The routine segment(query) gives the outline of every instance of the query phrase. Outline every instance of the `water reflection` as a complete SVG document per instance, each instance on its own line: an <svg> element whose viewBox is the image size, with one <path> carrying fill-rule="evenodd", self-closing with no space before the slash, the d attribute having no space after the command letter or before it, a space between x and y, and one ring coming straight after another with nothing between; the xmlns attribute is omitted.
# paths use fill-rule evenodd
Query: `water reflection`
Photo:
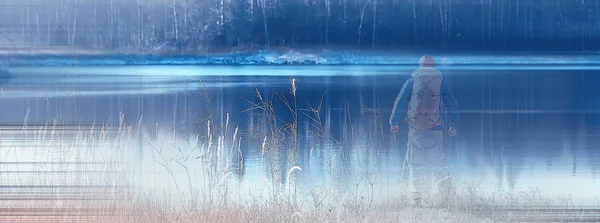
<svg viewBox="0 0 600 223"><path fill-rule="evenodd" d="M177 67L121 67L80 69L75 77L68 68L49 68L44 71L24 68L14 69L15 78L3 87L2 104L12 109L0 113L2 123L22 123L29 108L29 123L44 123L58 119L63 122L78 123L97 123L108 122L118 126L120 112L129 123L141 123L140 141L166 142L174 138L187 145L194 145L196 137L205 140L207 128L206 117L212 115L214 128L221 129L229 122L229 131L222 133L225 139L230 142L233 137L232 129L239 127L239 147L229 147L222 153L229 158L234 178L252 185L264 184L267 175L265 157L261 150L262 138L259 130L267 130L264 114L257 111L243 111L260 102L256 93L272 99L278 125L295 120L279 96L292 100L288 84L291 76L298 75L297 106L302 108L321 107L318 117L323 131L315 129L315 114L308 111L298 112L298 164L303 170L297 173L299 183L313 188L319 185L336 185L342 190L351 189L355 180L376 181L381 191L392 191L400 189L406 141L406 129L402 127L398 134L392 135L388 130L387 121L395 96L410 73L411 67L362 67L355 69L347 67L302 67L255 68L223 67L199 70L202 75ZM600 132L600 105L594 102L600 95L600 91L593 88L600 78L591 71L549 70L542 71L522 70L462 70L454 69L445 73L458 101L461 114L461 129L457 138L447 138L445 142L450 161L456 168L460 180L476 180L495 190L512 190L540 185L550 193L573 192L576 200L600 196L593 188L598 186L595 176L600 168L600 152L598 148ZM149 164L156 160L154 150L141 142L136 155L137 162ZM290 164L282 161L278 163L278 179L284 183ZM278 154L269 154L286 161L288 147L282 146ZM180 154L173 146L165 144L165 153ZM365 173L376 173L379 177L375 179L360 178ZM140 174L153 174L155 170L146 169ZM186 179L186 174L181 169L178 176ZM226 70L232 76L218 76ZM243 75L255 72L263 76ZM202 91L200 80L204 83L206 92ZM203 178L197 172L195 178Z"/></svg>

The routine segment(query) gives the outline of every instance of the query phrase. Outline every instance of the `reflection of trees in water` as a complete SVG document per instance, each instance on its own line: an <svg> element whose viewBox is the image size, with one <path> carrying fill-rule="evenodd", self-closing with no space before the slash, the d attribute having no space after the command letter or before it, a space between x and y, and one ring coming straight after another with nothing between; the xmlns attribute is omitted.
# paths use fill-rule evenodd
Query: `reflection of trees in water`
<svg viewBox="0 0 600 223"><path fill-rule="evenodd" d="M363 177L366 172L380 171L382 166L381 152L387 149L386 136L389 132L386 115L379 108L376 89L367 89L359 88L355 91L347 91L343 89L332 89L327 86L325 94L314 98L320 100L323 95L323 100L321 118L326 138L332 137L326 143L328 147L325 156L320 158L324 167L329 172L323 172L321 176L332 177L333 182L339 186L352 186L346 184L349 182L364 181ZM304 121L311 124L305 133L306 137L319 137L320 132L311 132L315 120L307 117ZM318 107L319 100L310 100L311 107ZM401 162L400 156L391 162ZM306 145L308 151L310 146Z"/></svg>
<svg viewBox="0 0 600 223"><path fill-rule="evenodd" d="M598 148L600 148L600 144L597 142L593 142L587 147L586 152L588 158L589 166L590 164L592 178L595 179L597 174L600 170L600 152Z"/></svg>
<svg viewBox="0 0 600 223"><path fill-rule="evenodd" d="M478 124L473 124L465 128L478 129L468 133L467 145L477 146L480 154L484 157L484 163L490 166L501 188L506 180L510 188L514 187L519 174L526 164L525 158L542 150L556 155L556 152L549 152L550 149L556 151L547 140L547 135L538 135L538 132L544 128L543 124L546 118L529 112L541 109L539 101L546 100L545 89L536 84L532 75L524 76L508 74L504 75L494 75L483 75L477 78L482 88L478 95L481 99L468 101L464 104L469 107L477 108L481 113L474 115L463 116L465 120L478 120ZM548 123L557 123L554 117L549 117ZM477 168L478 163L471 168Z"/></svg>
<svg viewBox="0 0 600 223"><path fill-rule="evenodd" d="M508 164L506 165L507 169L506 174L506 180L511 190L514 189L515 185L518 183L517 180L523 168L522 168L524 163L525 165L524 158L523 154L522 147L517 147L514 149L508 149L507 154L507 158Z"/></svg>
<svg viewBox="0 0 600 223"><path fill-rule="evenodd" d="M574 175L577 171L578 163L577 149L586 148L592 159L596 156L594 151L590 150L592 140L584 140L573 138L576 134L580 136L590 133L567 133L577 128L586 129L595 121L600 123L600 116L596 114L585 120L580 111L598 110L599 106L590 104L589 100L595 96L588 77L585 73L551 72L552 76L545 72L542 77L536 79L535 74L521 75L508 75L478 76L471 79L470 83L479 83L481 89L475 94L471 88L460 88L464 83L454 81L457 98L463 97L473 99L472 95L479 95L479 100L459 100L462 108L467 107L482 113L461 115L464 121L462 138L474 154L478 151L485 157L485 162L494 168L495 177L502 183L505 177L513 187L520 171L526 165L525 157L544 160L548 170L562 154L564 147L561 136L565 133L570 134L564 139L570 142L578 142L575 148L569 148ZM536 111L559 111L559 113L536 113ZM481 163L472 163L470 168L476 168ZM590 165L594 169L599 165ZM512 113L502 111L517 111ZM573 96L578 99L572 100ZM469 129L468 133L463 130ZM585 127L580 123L585 123Z"/></svg>
<svg viewBox="0 0 600 223"><path fill-rule="evenodd" d="M541 159L549 170L562 155L565 143L579 142L576 146L581 149L585 148L591 162L600 155L593 148L594 138L584 141L574 138L578 133L569 133L582 122L588 125L600 122L600 115L589 115L583 118L575 113L566 113L575 109L599 109L600 105L591 104L585 105L595 93L588 86L592 77L549 71L541 75L545 76L539 78L529 73L523 76L511 70L511 73L501 72L486 75L482 74L455 76L447 74L459 104L461 111L470 111L461 113L461 127L458 137L446 139L447 151L451 162L457 162L461 156L470 158L464 158L469 169L480 170L482 165L489 165L494 175L501 185L507 183L513 187L520 172L526 164L526 157ZM315 174L322 176L331 168L331 158L335 155L333 169L340 182L350 180L350 176L356 175L357 154L351 145L351 135L364 137L370 134L369 129L383 127L384 134L390 135L387 123L389 111L380 111L382 126L372 125L365 110L369 108L391 108L394 99L407 76L398 76L396 81L398 86L385 85L385 88L378 88L377 83L368 83L368 78L361 79L364 83L356 84L354 79L338 78L334 84L325 84L320 88L300 85L298 105L305 108L307 103L316 106L325 91L322 114L325 131L332 137L342 142L338 152L328 149L324 151L317 150L310 152L311 137L305 129L306 118L300 121L302 134L299 139L304 140L301 151L302 176L313 168ZM360 150L360 157L374 164L386 166L382 163L401 163L403 154L405 147L405 127L402 123L400 133L396 134L396 146L391 148L401 155L397 157L383 157L368 150ZM384 139L377 131L372 137L374 141L388 141L391 146L393 139ZM526 113L540 110L565 111L557 114ZM579 157L572 154L571 158L575 169ZM382 144L372 144L370 148L385 148ZM354 132L350 132L349 118L353 121ZM594 175L600 166L591 164ZM275 89L279 93L285 93L288 88ZM472 162L475 155L483 158L476 162ZM310 159L316 155L320 158L317 162ZM244 156L255 151L243 151ZM236 97L231 93L227 98ZM253 96L243 96L249 100ZM228 104L236 104L230 100ZM582 83L587 85L579 88ZM569 100L574 97L581 99ZM571 136L562 136L567 133ZM467 82L465 76L469 76Z"/></svg>
<svg viewBox="0 0 600 223"><path fill-rule="evenodd" d="M527 147L525 142L521 141L520 137L509 137L519 133L508 131L503 133L504 143L502 145L494 147L493 154L490 156L495 159L496 167L496 178L499 179L499 188L503 188L505 182L507 183L509 188L512 190L517 182L520 173L523 169L527 152Z"/></svg>
<svg viewBox="0 0 600 223"><path fill-rule="evenodd" d="M595 179L596 175L600 170L600 140L597 139L600 137L600 103L597 103L597 99L600 98L600 91L597 90L597 84L600 80L600 76L597 75L597 71L591 71L587 72L582 72L583 76L582 81L585 85L585 89L581 91L583 95L582 99L587 99L583 102L586 106L586 110L591 112L585 116L585 120L586 130L585 134L587 141L585 148L585 150L591 170L592 177Z"/></svg>
<svg viewBox="0 0 600 223"><path fill-rule="evenodd" d="M600 151L597 149L600 148L600 142L598 139L598 134L591 130L586 129L582 129L573 136L576 141L576 146L570 151L572 156L573 174L574 176L576 173L576 168L577 164L582 164L581 160L577 160L577 152L585 157L583 158L586 159L590 169L591 178L595 179L597 173L600 168Z"/></svg>
<svg viewBox="0 0 600 223"><path fill-rule="evenodd" d="M563 150L561 141L555 141L551 140L552 143L547 143L547 146L545 146L543 152L539 152L540 159L544 159L547 171L551 171L553 169L554 163L556 160L560 158L562 150ZM547 137L544 141L550 140L553 139L561 139L558 137Z"/></svg>

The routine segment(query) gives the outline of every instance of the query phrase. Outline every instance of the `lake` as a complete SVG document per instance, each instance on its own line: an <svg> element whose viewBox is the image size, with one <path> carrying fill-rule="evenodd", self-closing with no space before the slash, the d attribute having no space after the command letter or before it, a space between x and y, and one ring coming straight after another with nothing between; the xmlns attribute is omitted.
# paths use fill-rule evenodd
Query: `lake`
<svg viewBox="0 0 600 223"><path fill-rule="evenodd" d="M278 124L291 122L297 118L298 127L297 164L302 170L297 173L298 184L305 188L335 184L342 188L352 188L351 183L355 174L366 170L378 172L377 188L383 194L401 189L407 130L404 125L396 135L391 134L387 123L396 95L415 66L144 66L14 67L9 69L15 78L3 81L0 102L5 110L0 114L0 121L6 125L21 125L26 118L29 125L37 125L57 120L64 125L119 124L119 114L127 122L142 129L138 137L142 141L175 141L194 144L196 136L206 133L207 126L203 118L212 113L216 127L228 124L229 132L223 134L230 142L233 137L233 128L238 127L239 145L227 153L233 161L230 165L237 181L244 182L247 188L259 188L267 176L262 159L265 155L261 149L263 137L255 137L261 129L267 129L266 117L257 110L247 110L260 103L257 92L265 99L272 98ZM451 85L459 105L461 125L457 136L444 138L449 163L454 167L459 180L480 182L488 190L527 190L538 186L548 196L571 196L574 203L591 204L600 200L600 182L596 177L600 171L600 89L595 87L600 80L596 69L572 67L565 69L556 68L462 66L440 68ZM132 161L140 165L139 176L149 176L155 183L142 183L150 188L165 182L164 176L156 177L156 157L153 149L142 143L132 146L135 153ZM321 107L319 118L328 145L335 141L344 146L316 146L319 140L314 127L314 112L299 110L296 117L282 101L282 96L300 108ZM283 179L290 167L281 161L279 170ZM296 97L289 91L292 77L297 83ZM177 154L175 147L166 146L165 153ZM34 159L25 155L14 156L20 161ZM173 175L186 178L181 168ZM194 174L192 178L201 178L201 174ZM12 139L4 138L5 144Z"/></svg>

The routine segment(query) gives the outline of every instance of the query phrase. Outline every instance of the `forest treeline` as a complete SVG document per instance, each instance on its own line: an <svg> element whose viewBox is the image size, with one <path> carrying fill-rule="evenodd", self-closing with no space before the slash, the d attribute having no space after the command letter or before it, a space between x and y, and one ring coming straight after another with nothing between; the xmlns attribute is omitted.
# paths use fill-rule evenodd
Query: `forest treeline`
<svg viewBox="0 0 600 223"><path fill-rule="evenodd" d="M263 47L286 46L337 46L357 48L419 47L524 49L528 48L581 49L596 48L599 29L600 1L574 0L397 0L19 0L6 0L0 8L0 33L5 39L34 46L69 46L114 49L120 48L149 49L168 42L183 50L204 50L212 48L240 47L253 45Z"/></svg>

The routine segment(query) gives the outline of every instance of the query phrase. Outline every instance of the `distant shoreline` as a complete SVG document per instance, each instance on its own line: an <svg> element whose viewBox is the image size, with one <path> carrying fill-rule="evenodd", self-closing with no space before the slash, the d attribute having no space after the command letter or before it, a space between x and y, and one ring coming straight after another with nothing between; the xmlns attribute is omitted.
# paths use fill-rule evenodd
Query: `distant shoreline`
<svg viewBox="0 0 600 223"><path fill-rule="evenodd" d="M129 48L113 49L91 48L74 48L65 46L53 47L29 47L25 46L19 47L0 47L0 56L88 56L120 55L135 56L203 56L216 55L239 54L253 52L266 51L282 53L290 51L297 51L315 53L340 52L366 53L375 54L379 53L384 54L404 54L408 53L413 54L457 54L464 55L468 54L481 55L491 54L516 55L599 55L600 51L545 51L541 50L529 51L505 51L494 49L467 49L463 50L451 49L437 49L433 50L427 49L397 48L356 48L341 46L315 46L308 48L299 46L279 47L269 47L271 48L249 46L236 48L216 48L204 50L188 51L164 50L149 48L139 49Z"/></svg>
<svg viewBox="0 0 600 223"><path fill-rule="evenodd" d="M183 54L164 51L149 51L125 49L117 50L87 49L70 49L62 47L32 48L14 48L0 48L0 66L66 66L125 65L416 65L419 58L426 53L406 50L378 50L356 49L325 49L321 48L309 49L290 48L254 49L238 49ZM530 53L518 52L469 52L440 51L427 53L436 57L436 63L444 65L595 65L600 64L600 55L592 52L584 53L554 53L534 52Z"/></svg>

